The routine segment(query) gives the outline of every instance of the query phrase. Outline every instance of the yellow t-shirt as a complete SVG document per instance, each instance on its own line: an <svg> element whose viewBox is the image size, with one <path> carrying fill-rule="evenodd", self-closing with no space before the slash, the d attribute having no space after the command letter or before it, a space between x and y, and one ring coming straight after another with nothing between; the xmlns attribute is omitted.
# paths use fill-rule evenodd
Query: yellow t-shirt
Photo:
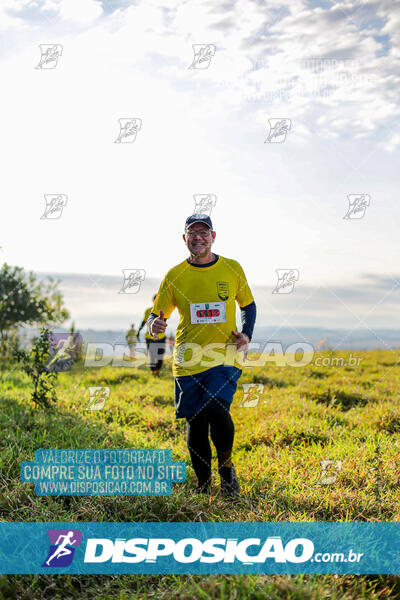
<svg viewBox="0 0 400 600"><path fill-rule="evenodd" d="M160 286L152 311L159 316L160 310L164 310L164 318L169 318L175 308L178 308L180 319L177 329L173 361L173 372L175 376L192 375L222 364L243 368L235 359L236 355L235 336L230 332L238 330L236 324L236 300L241 308L249 305L254 299L241 266L237 261L219 256L216 262L208 267L195 266L185 260L168 271Z"/></svg>
<svg viewBox="0 0 400 600"><path fill-rule="evenodd" d="M137 332L134 328L132 329L133 328L129 329L126 335L126 340L128 344L129 345L138 343L137 342Z"/></svg>
<svg viewBox="0 0 400 600"><path fill-rule="evenodd" d="M145 310L145 312L143 318L144 321L148 321L147 320L149 316L152 311L153 307L150 307ZM157 342L156 338L155 338L148 333L147 327L146 326L145 334L145 338L147 339L156 340ZM161 340L165 338L165 333L161 334L161 332L158 336L159 340Z"/></svg>

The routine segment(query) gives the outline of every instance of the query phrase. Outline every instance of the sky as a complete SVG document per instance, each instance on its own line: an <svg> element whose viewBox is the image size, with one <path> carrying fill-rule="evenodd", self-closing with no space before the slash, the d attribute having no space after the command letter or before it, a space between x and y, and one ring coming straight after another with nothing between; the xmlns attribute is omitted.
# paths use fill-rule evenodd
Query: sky
<svg viewBox="0 0 400 600"><path fill-rule="evenodd" d="M43 275L56 273L67 304L78 327L122 326L146 307L164 274L188 255L182 237L185 219L195 211L195 195L212 195L211 217L217 234L213 250L241 262L259 307L258 324L269 325L290 320L293 324L346 327L359 318L370 327L394 327L398 321L400 273L398 264L400 208L395 194L399 184L399 120L400 5L392 0L366 1L194 1L4 0L0 9L0 66L3 108L0 119L3 161L0 260ZM143 269L145 282L137 294L118 294L123 269ZM273 294L279 269L296 270L298 279L291 294ZM139 120L135 141L118 143L121 119ZM53 68L39 67L44 44L57 45L60 53ZM58 194L64 204L58 218L43 218L47 201ZM195 63L193 45L209 45L211 55L206 69ZM347 219L349 203L363 198L364 207ZM276 122L283 124L286 132L270 137Z"/></svg>

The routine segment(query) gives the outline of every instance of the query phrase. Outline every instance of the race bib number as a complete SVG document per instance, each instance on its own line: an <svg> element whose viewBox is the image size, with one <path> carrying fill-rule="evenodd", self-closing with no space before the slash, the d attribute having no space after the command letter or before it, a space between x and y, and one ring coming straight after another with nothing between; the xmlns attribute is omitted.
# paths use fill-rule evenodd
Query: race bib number
<svg viewBox="0 0 400 600"><path fill-rule="evenodd" d="M192 325L193 324L216 323L220 322L221 323L226 322L226 302L212 302L208 303L190 303L191 321Z"/></svg>

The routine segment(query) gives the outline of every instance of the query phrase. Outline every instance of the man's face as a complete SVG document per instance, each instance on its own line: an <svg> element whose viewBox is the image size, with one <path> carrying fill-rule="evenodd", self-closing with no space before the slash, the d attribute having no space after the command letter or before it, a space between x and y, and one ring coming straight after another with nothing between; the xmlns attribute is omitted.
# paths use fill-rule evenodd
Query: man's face
<svg viewBox="0 0 400 600"><path fill-rule="evenodd" d="M210 252L216 233L211 231L204 223L195 223L189 228L183 236L183 238L191 254L199 258L207 256Z"/></svg>

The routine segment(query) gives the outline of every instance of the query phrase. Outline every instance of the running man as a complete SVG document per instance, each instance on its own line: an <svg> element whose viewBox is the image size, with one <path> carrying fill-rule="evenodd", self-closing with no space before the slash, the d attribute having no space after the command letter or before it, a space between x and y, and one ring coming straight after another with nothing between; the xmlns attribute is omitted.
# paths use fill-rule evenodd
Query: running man
<svg viewBox="0 0 400 600"><path fill-rule="evenodd" d="M137 333L134 324L132 324L130 328L126 334L126 341L129 347L130 353L130 358L133 359L135 358L135 349L137 341Z"/></svg>
<svg viewBox="0 0 400 600"><path fill-rule="evenodd" d="M69 531L66 535L61 534L58 538L56 542L58 546L53 554L46 562L47 565L50 566L50 562L55 558L59 558L66 555L71 554L71 550L66 545L74 545L77 540L72 539L74 534L73 535L73 531ZM63 541L60 543L61 538Z"/></svg>
<svg viewBox="0 0 400 600"><path fill-rule="evenodd" d="M158 377L163 364L164 357L166 350L166 345L165 332L159 335L157 340L146 331L145 334L145 339L147 350L149 357L149 364L151 372L154 377ZM152 306L145 310L142 322L137 333L139 340L139 335L143 327L145 327L147 321L152 311ZM156 298L156 294L153 297L153 303Z"/></svg>
<svg viewBox="0 0 400 600"><path fill-rule="evenodd" d="M210 425L212 441L216 449L222 493L227 496L239 495L240 487L231 458L234 436L234 425L230 413L230 408L240 375L243 362L237 362L241 350L245 360L253 331L256 315L255 303L242 268L238 262L210 252L216 236L209 216L195 213L186 220L183 238L190 253L189 257L168 271L163 280L147 323L152 336L163 335L167 326L165 319L169 318L175 308L179 310L180 320L177 328L173 362L173 372L175 379L175 417L187 419L187 443L193 467L198 480L197 492L209 493L211 478L211 448L208 435ZM243 332L236 331L236 302L240 305Z"/></svg>

